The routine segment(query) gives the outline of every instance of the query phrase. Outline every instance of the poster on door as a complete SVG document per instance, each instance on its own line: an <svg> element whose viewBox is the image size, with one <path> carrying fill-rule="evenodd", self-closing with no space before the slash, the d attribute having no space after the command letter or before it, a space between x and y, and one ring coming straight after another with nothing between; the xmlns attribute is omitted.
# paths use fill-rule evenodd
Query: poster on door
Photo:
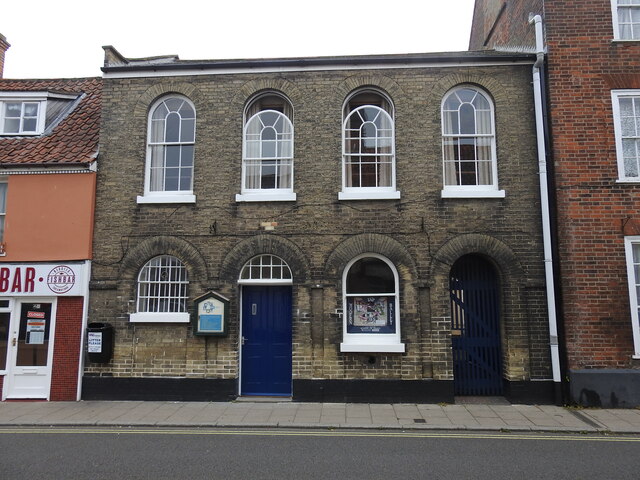
<svg viewBox="0 0 640 480"><path fill-rule="evenodd" d="M26 336L24 343L33 345L38 344L44 344L45 339L46 321L47 321L45 312L37 311L27 311Z"/></svg>

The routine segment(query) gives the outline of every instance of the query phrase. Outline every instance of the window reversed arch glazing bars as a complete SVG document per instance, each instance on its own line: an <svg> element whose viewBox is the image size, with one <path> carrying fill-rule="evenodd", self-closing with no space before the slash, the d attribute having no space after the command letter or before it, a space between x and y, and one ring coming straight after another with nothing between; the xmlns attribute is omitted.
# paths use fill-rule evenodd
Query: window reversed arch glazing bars
<svg viewBox="0 0 640 480"><path fill-rule="evenodd" d="M292 282L292 273L286 262L277 256L265 254L254 257L246 263L241 271L239 281L241 283L283 283L288 284Z"/></svg>
<svg viewBox="0 0 640 480"><path fill-rule="evenodd" d="M284 113L273 110L264 110L255 114L247 120L244 133L243 158L243 191L277 189L292 190L293 168L293 143L294 135L292 122Z"/></svg>
<svg viewBox="0 0 640 480"><path fill-rule="evenodd" d="M443 168L444 187L484 187L497 188L497 177L494 124L494 114L493 105L486 95L476 88L469 86L464 86L455 89L446 95L442 104Z"/></svg>
<svg viewBox="0 0 640 480"><path fill-rule="evenodd" d="M381 107L373 105L364 105L356 108L349 113L343 122L343 154L344 168L343 177L346 188L377 187L395 188L395 155L394 124L391 115Z"/></svg>
<svg viewBox="0 0 640 480"><path fill-rule="evenodd" d="M620 40L640 40L640 0L612 0L615 2L614 9L614 22L617 18L617 34Z"/></svg>
<svg viewBox="0 0 640 480"><path fill-rule="evenodd" d="M179 259L168 255L163 255L151 259L141 269L138 276L138 288L137 309L138 313L162 313L186 312L188 279L186 267Z"/></svg>
<svg viewBox="0 0 640 480"><path fill-rule="evenodd" d="M193 174L195 135L195 109L189 100L183 97L171 96L160 100L151 110L149 122L147 172L146 188L148 192L191 192L193 188Z"/></svg>

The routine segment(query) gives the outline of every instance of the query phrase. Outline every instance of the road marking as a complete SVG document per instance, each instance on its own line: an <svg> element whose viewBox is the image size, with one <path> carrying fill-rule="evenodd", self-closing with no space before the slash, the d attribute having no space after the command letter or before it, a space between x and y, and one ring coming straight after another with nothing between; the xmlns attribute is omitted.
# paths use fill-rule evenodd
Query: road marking
<svg viewBox="0 0 640 480"><path fill-rule="evenodd" d="M464 433L434 432L421 432L363 431L333 430L296 430L216 429L186 429L182 428L170 429L160 428L98 427L82 427L78 428L62 427L39 428L27 427L0 427L0 435L21 434L101 434L118 435L122 434L133 435L186 435L201 436L205 435L222 436L295 436L318 437L349 437L426 438L471 439L519 440L589 441L598 442L627 442L636 443L640 442L640 437L635 436L620 436L573 434L551 434L533 433L527 434L462 432Z"/></svg>

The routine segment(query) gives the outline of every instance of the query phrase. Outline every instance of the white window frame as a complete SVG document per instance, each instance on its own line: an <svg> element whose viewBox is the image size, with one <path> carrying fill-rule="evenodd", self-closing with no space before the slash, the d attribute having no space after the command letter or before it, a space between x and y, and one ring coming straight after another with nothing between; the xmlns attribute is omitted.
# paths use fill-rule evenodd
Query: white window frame
<svg viewBox="0 0 640 480"><path fill-rule="evenodd" d="M343 271L342 282L343 312L343 340L340 346L340 352L387 353L405 353L405 346L401 341L400 309L399 278L397 270L393 263L384 256L372 253L367 253L356 256L348 263ZM347 294L347 277L350 270L355 263L364 258L375 258L384 261L389 267L393 273L394 277L394 284L395 292L381 293L372 294L371 296L394 296L395 320L395 324L396 328L394 333L348 333L347 328L348 315L347 308L348 303L346 298L366 296L366 294L359 293Z"/></svg>
<svg viewBox="0 0 640 480"><path fill-rule="evenodd" d="M47 92L0 92L0 136L33 136L42 134L45 128L46 111L47 101ZM21 107L20 128L18 132L5 132L5 113L7 103L20 103ZM38 110L35 130L24 131L23 128L25 104L29 103L38 104Z"/></svg>
<svg viewBox="0 0 640 480"><path fill-rule="evenodd" d="M443 188L441 192L441 198L505 198L505 191L498 188L498 164L497 159L496 136L495 107L491 96L484 90L474 85L460 84L451 89L443 96L441 104L441 132L442 154L442 182ZM446 185L446 174L447 164L445 160L446 151L445 138L469 138L467 137L480 138L490 138L491 164L491 184L485 185ZM490 107L491 134L479 134L445 133L445 119L444 110L445 104L449 97L457 91L465 89L474 90L484 97ZM475 162L477 167L478 160L476 158Z"/></svg>
<svg viewBox="0 0 640 480"><path fill-rule="evenodd" d="M292 285L293 281L293 276L290 268L286 262L281 258L275 255L267 254L262 254L253 257L245 263L240 273L238 284L257 285Z"/></svg>
<svg viewBox="0 0 640 480"><path fill-rule="evenodd" d="M246 120L243 129L242 177L241 182L241 193L236 195L236 202L295 201L297 196L294 190L294 143L295 135L293 123L289 117L284 113L275 110L265 109L256 113ZM248 138L248 128L253 121L257 121L263 113L270 113L277 114L286 124L290 134L289 156L262 157L261 154L254 158L249 158ZM290 162L290 187L280 188L247 188L247 161L257 161L261 162L265 161ZM260 150L262 150L262 140L260 143Z"/></svg>
<svg viewBox="0 0 640 480"><path fill-rule="evenodd" d="M76 100L79 96L76 94L71 94L57 93L45 91L0 91L0 136L33 136L40 135L45 131L46 125L47 99ZM4 133L4 129L5 103L39 103L38 111L37 126L35 131L31 131L15 133Z"/></svg>
<svg viewBox="0 0 640 480"><path fill-rule="evenodd" d="M196 197L193 192L193 185L195 181L195 155L197 119L197 112L193 103L190 99L182 95L176 94L172 94L163 96L154 102L149 110L147 124L146 150L145 169L144 192L144 196L137 196L137 204L160 203L196 203ZM180 146L189 144L193 145L194 153L194 158L192 159L191 186L191 190L173 190L151 191L151 173L152 147L156 145L162 145L169 146L173 145ZM187 102L193 110L194 114L194 137L193 142L162 142L155 144L151 143L153 123L152 120L154 113L159 106L171 98L176 98Z"/></svg>
<svg viewBox="0 0 640 480"><path fill-rule="evenodd" d="M636 245L640 248L640 236L627 236L625 239L625 249L627 270L629 294L632 327L634 347L633 359L640 359L640 327L639 308L640 298L638 298L638 292L640 289L640 262L634 263L633 247ZM636 270L638 273L636 276Z"/></svg>
<svg viewBox="0 0 640 480"><path fill-rule="evenodd" d="M4 209L0 209L0 223L2 223L2 228L0 231L0 257L6 255L6 252L4 246L5 237L4 232L6 225L6 210L7 204L6 204L8 188L8 177L4 176L0 176L0 184L5 185L4 192L0 192L0 197L4 194L4 199L0 198L0 203L0 205L4 204Z"/></svg>
<svg viewBox="0 0 640 480"><path fill-rule="evenodd" d="M0 299L0 300L7 301L8 303L7 307L0 307L0 313L9 313L9 318L7 342L5 357L6 361L4 369L0 367L0 375L5 375L8 371L7 365L9 364L9 343L11 336L11 331L14 303L13 299L4 297Z"/></svg>
<svg viewBox="0 0 640 480"><path fill-rule="evenodd" d="M147 261L140 270L138 275L136 284L135 313L131 313L129 320L133 323L137 322L170 323L187 323L191 320L187 309L189 280L186 265L177 258L171 255L159 255ZM172 285L185 286L185 296L165 295L161 295L156 298L160 299L171 300L176 300L184 302L185 312L166 312L162 311L150 312L140 308L142 285L143 284L159 284L164 283L168 285ZM142 280L145 269L150 269L154 268L159 269L164 266L152 264L157 260L161 261L165 257L173 259L177 261L179 265L167 267L165 268L180 268L183 272L184 278L176 282L168 281L164 282L160 281Z"/></svg>
<svg viewBox="0 0 640 480"><path fill-rule="evenodd" d="M618 182L629 183L636 183L640 182L640 161L638 167L639 176L633 177L627 177L625 173L623 140L621 119L620 100L623 98L635 97L640 103L640 90L611 90L612 102L612 108L614 123L614 130L616 146L616 151L618 170ZM640 124L638 127L638 134L637 139L640 140ZM637 141L637 148L640 149L640 141ZM640 150L638 154L640 159Z"/></svg>
<svg viewBox="0 0 640 480"><path fill-rule="evenodd" d="M625 38L621 36L621 28L618 12L618 8L636 8L640 9L640 3L636 4L632 4L620 5L618 3L619 0L611 0L612 21L613 25L614 41L633 42L640 41L640 37L638 38Z"/></svg>
<svg viewBox="0 0 640 480"><path fill-rule="evenodd" d="M372 90L371 93L379 96L385 100L389 105L389 111L377 105L361 105L348 111L348 107L353 98L368 91L366 90L358 90L348 97L343 106L342 139L342 160L341 164L342 172L342 191L338 193L338 200L378 200L397 199L401 198L400 192L397 188L396 181L396 162L397 164L395 145L395 128L394 107L392 102L387 96L376 90ZM346 146L348 125L351 117L364 108L374 108L380 111L380 113L386 116L391 126L391 154L385 154L391 157L391 185L387 186L367 187L358 187L348 186L347 176L348 176L346 165L349 157L357 155L352 153L348 153Z"/></svg>

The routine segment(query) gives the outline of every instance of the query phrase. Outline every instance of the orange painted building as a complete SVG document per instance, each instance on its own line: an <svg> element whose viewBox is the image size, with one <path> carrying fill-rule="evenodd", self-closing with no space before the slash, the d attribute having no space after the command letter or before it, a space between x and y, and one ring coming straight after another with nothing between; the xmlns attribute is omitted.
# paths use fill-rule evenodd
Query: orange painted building
<svg viewBox="0 0 640 480"><path fill-rule="evenodd" d="M84 360L92 237L100 112L101 79L90 78L62 80L16 80L0 79L0 395L2 400L22 399L79 400L81 374Z"/></svg>

